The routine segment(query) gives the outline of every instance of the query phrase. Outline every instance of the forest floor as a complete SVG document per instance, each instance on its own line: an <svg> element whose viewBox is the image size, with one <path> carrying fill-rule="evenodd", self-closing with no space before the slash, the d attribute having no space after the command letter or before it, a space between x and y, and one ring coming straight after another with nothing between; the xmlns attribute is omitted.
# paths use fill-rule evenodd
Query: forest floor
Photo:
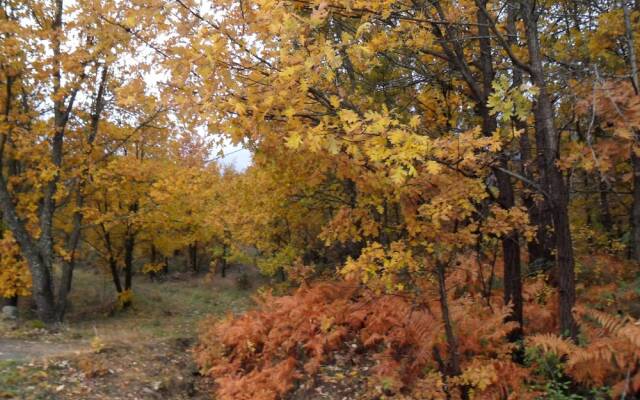
<svg viewBox="0 0 640 400"><path fill-rule="evenodd" d="M22 307L21 319L17 322L0 321L0 399L211 399L212 382L200 376L192 360L190 348L195 344L199 321L209 315L220 316L229 312L238 313L251 307L251 291L263 283L256 273L248 272L252 289L239 289L236 281L242 272L238 269L230 271L226 278L172 274L160 281L153 281L141 276L134 281L134 304L126 310L115 311L114 291L108 278L101 274L79 269L74 279L74 288L71 295L71 306L66 323L54 331L46 330L39 321L29 318L28 305Z"/></svg>

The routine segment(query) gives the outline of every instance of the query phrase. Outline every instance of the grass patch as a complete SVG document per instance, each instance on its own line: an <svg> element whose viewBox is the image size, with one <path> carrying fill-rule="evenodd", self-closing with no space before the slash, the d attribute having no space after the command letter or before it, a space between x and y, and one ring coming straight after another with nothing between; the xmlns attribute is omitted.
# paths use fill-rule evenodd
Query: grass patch
<svg viewBox="0 0 640 400"><path fill-rule="evenodd" d="M198 321L208 314L221 315L227 312L241 312L252 305L249 292L214 280L210 282L202 278L183 275L176 279L170 279L163 282L151 281L141 276L133 283L133 304L125 310L115 310L115 292L111 287L110 294L103 291L100 280L105 278L98 274L87 271L81 271L75 277L74 288L70 297L72 311L68 317L68 327L76 336L91 337L97 334L106 339L122 339L133 335L141 339L166 339L176 337L191 337L195 335Z"/></svg>
<svg viewBox="0 0 640 400"><path fill-rule="evenodd" d="M46 371L41 368L12 361L0 361L0 399L12 399L51 398L56 391L56 387L50 384L52 379L51 374L55 374L55 371Z"/></svg>
<svg viewBox="0 0 640 400"><path fill-rule="evenodd" d="M196 336L199 321L208 315L223 315L229 312L239 313L252 306L251 292L237 287L234 274L223 279L216 276L212 279L186 274L171 275L164 281L151 281L145 276L139 275L134 278L133 287L133 303L128 309L118 310L116 306L116 292L109 276L99 271L78 268L74 274L73 286L69 298L69 306L65 321L55 334L45 334L42 323L27 311L28 301L24 301L20 322L18 328L0 325L0 336L40 340L44 335L49 341L90 343L97 336L107 344L111 342L122 342L132 344L153 340Z"/></svg>

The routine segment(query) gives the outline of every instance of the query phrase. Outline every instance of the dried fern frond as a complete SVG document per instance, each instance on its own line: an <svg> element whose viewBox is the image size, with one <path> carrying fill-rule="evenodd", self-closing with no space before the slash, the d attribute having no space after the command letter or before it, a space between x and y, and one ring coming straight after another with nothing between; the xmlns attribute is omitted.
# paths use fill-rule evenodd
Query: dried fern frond
<svg viewBox="0 0 640 400"><path fill-rule="evenodd" d="M553 353L559 356L569 355L578 348L570 341L554 334L540 334L531 336L527 340L530 346L540 347L544 352Z"/></svg>

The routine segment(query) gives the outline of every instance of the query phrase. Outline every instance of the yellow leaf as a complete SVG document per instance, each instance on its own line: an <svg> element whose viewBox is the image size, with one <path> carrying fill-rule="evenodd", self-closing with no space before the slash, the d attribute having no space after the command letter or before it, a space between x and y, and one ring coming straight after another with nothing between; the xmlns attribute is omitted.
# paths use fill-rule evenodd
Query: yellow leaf
<svg viewBox="0 0 640 400"><path fill-rule="evenodd" d="M339 108L340 106L340 98L334 95L333 95L329 97L330 103L334 108Z"/></svg>
<svg viewBox="0 0 640 400"><path fill-rule="evenodd" d="M294 132L287 138L285 146L291 149L295 149L299 148L302 143L302 139L299 133L298 132Z"/></svg>
<svg viewBox="0 0 640 400"><path fill-rule="evenodd" d="M429 173L434 175L439 174L442 168L440 164L434 161L428 161L426 164L426 168Z"/></svg>

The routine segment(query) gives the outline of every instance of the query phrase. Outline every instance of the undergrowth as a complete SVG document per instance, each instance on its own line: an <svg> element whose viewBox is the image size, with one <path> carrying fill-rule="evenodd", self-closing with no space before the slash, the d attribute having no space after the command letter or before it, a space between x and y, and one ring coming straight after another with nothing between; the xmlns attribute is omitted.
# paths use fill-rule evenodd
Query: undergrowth
<svg viewBox="0 0 640 400"><path fill-rule="evenodd" d="M557 295L542 278L532 278L525 287L525 331L528 335L524 342L511 343L507 338L516 325L505 321L510 309L502 305L501 297L482 298L469 283L466 292L450 293L450 313L458 344L461 372L453 375L447 362L450 358L440 307L435 297L404 293L380 294L348 282L322 282L302 286L290 295L275 296L268 292L261 293L257 299L258 308L239 316L229 316L222 320L209 319L203 323L195 358L203 373L215 378L218 385L218 395L221 400L281 400L301 382L317 373L322 365L331 363L333 355L346 351L346 343L356 343L361 354L366 354L375 365L368 375L369 388L383 388L383 397L402 399L544 399L563 400L629 398L640 389L640 326L631 318L621 319L583 306L576 311L581 323L581 341L578 345L550 333L557 331L555 314ZM524 345L526 355L523 360L517 357ZM381 393L371 390L371 398L380 398ZM421 293L431 293L427 282Z"/></svg>

